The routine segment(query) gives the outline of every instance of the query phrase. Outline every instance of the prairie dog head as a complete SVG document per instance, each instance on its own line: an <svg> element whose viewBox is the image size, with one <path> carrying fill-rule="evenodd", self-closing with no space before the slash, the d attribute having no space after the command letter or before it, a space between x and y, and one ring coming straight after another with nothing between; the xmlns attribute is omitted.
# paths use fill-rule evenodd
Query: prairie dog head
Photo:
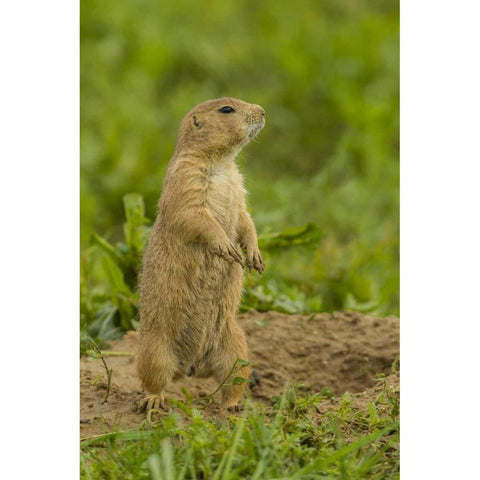
<svg viewBox="0 0 480 480"><path fill-rule="evenodd" d="M207 101L196 106L182 120L179 130L175 153L194 153L217 157L222 157L226 155L234 155L253 138L258 134L265 124L264 109L258 105L252 104L236 99L228 97Z"/></svg>

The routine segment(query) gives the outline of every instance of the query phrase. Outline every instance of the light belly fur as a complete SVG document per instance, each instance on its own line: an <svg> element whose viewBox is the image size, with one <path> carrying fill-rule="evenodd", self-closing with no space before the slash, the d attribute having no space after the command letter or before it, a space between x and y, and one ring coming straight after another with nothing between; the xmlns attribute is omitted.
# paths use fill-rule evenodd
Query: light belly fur
<svg viewBox="0 0 480 480"><path fill-rule="evenodd" d="M243 180L235 165L230 161L227 162L223 162L213 168L210 175L207 203L215 218L224 229L231 241L236 241L236 232L238 221L239 213L244 197Z"/></svg>

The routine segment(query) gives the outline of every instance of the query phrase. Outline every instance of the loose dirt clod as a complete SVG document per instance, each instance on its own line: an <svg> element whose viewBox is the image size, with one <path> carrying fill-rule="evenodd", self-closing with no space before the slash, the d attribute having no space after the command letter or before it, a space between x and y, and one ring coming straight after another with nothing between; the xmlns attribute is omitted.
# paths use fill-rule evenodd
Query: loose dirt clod
<svg viewBox="0 0 480 480"><path fill-rule="evenodd" d="M376 318L354 313L317 314L312 316L286 315L275 312L258 312L252 311L239 316L239 322L246 331L254 373L254 381L250 393L252 400L270 403L272 396L280 394L286 385L302 385L301 391L313 393L327 388L337 396L345 392L357 393L364 391L375 385L375 375L390 373L392 364L399 356L399 321L396 317ZM117 428L125 429L138 427L146 416L135 411L135 405L142 396L140 383L136 376L133 356L106 356L107 365L112 369L111 389L107 404L102 403L105 397L105 382L103 365L97 360L82 357L80 374L81 388L81 410L80 421L81 437L90 436ZM185 399L181 388L185 388L195 397L213 392L217 386L214 381L187 377L167 387L166 398ZM118 352L135 353L137 338L135 333L129 333L123 339L110 342L113 350ZM204 411L206 415L218 415L218 406L213 404ZM369 396L368 391L357 397L358 401Z"/></svg>

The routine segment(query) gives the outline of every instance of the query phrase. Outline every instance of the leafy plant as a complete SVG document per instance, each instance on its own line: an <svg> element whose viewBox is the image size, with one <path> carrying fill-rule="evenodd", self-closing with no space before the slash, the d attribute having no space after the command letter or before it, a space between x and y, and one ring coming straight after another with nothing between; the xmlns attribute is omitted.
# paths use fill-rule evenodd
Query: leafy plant
<svg viewBox="0 0 480 480"><path fill-rule="evenodd" d="M96 233L92 235L91 245L83 254L81 267L81 327L93 337L105 340L120 338L125 331L137 328L137 309L138 295L136 291L137 275L140 267L141 253L146 243L150 229L147 225L148 221L144 214L144 206L142 196L133 193L123 196L126 219L124 226L124 242L118 242L114 245Z"/></svg>
<svg viewBox="0 0 480 480"><path fill-rule="evenodd" d="M251 365L251 362L241 359L237 359L234 363L230 371L223 380L213 392L200 398L199 400L205 407L212 403L214 395L225 385L237 385L249 382L249 379L234 375L237 373L244 367Z"/></svg>
<svg viewBox="0 0 480 480"><path fill-rule="evenodd" d="M87 335L84 335L81 340L80 347L80 354L89 356L90 358L97 359L101 360L106 373L107 379L107 384L105 397L103 403L107 402L110 392L111 380L113 369L109 368L104 357L104 355L94 340Z"/></svg>
<svg viewBox="0 0 480 480"><path fill-rule="evenodd" d="M124 226L124 241L113 244L98 234L93 233L90 246L82 255L81 272L82 276L81 287L81 328L94 338L105 340L120 338L124 332L138 327L137 312L138 295L137 290L137 276L141 261L141 255L147 241L150 228L144 213L143 199L139 194L131 193L124 196L124 204L126 219ZM248 275L245 298L241 310L253 308L261 310L275 309L291 313L302 312L308 310L307 301L295 299L298 292L286 289L280 293L277 285L273 282L258 284L254 273ZM311 223L297 228L289 228L282 232L272 233L259 237L259 244L267 259L289 248L296 248L300 246L314 248L321 238L321 230Z"/></svg>
<svg viewBox="0 0 480 480"><path fill-rule="evenodd" d="M259 237L259 248L263 251L268 251L270 252L278 249L308 245L317 246L321 236L321 229L316 225L312 223L307 223L306 225L299 227L289 227L280 232L264 234Z"/></svg>

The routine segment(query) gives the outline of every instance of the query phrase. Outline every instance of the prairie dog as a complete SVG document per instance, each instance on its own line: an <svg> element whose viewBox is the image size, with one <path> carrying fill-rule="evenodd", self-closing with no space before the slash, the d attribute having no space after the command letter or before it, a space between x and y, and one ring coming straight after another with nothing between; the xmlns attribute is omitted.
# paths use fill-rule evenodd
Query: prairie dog
<svg viewBox="0 0 480 480"><path fill-rule="evenodd" d="M148 394L141 404L146 409L164 407L164 390L168 382L185 376L214 377L219 384L225 380L237 359L248 360L248 353L244 332L237 323L236 316L242 293L244 260L241 249L245 250L245 261L248 267L263 273L264 264L258 245L256 231L252 220L246 209L243 179L234 161L237 154L265 125L263 107L232 98L222 98L207 101L193 108L181 122L174 154L168 166L159 203L159 210L144 253L139 287L140 301L139 349L137 357L137 372ZM222 407L237 409L245 384L222 386ZM251 368L245 366L234 375L248 379Z"/></svg>

